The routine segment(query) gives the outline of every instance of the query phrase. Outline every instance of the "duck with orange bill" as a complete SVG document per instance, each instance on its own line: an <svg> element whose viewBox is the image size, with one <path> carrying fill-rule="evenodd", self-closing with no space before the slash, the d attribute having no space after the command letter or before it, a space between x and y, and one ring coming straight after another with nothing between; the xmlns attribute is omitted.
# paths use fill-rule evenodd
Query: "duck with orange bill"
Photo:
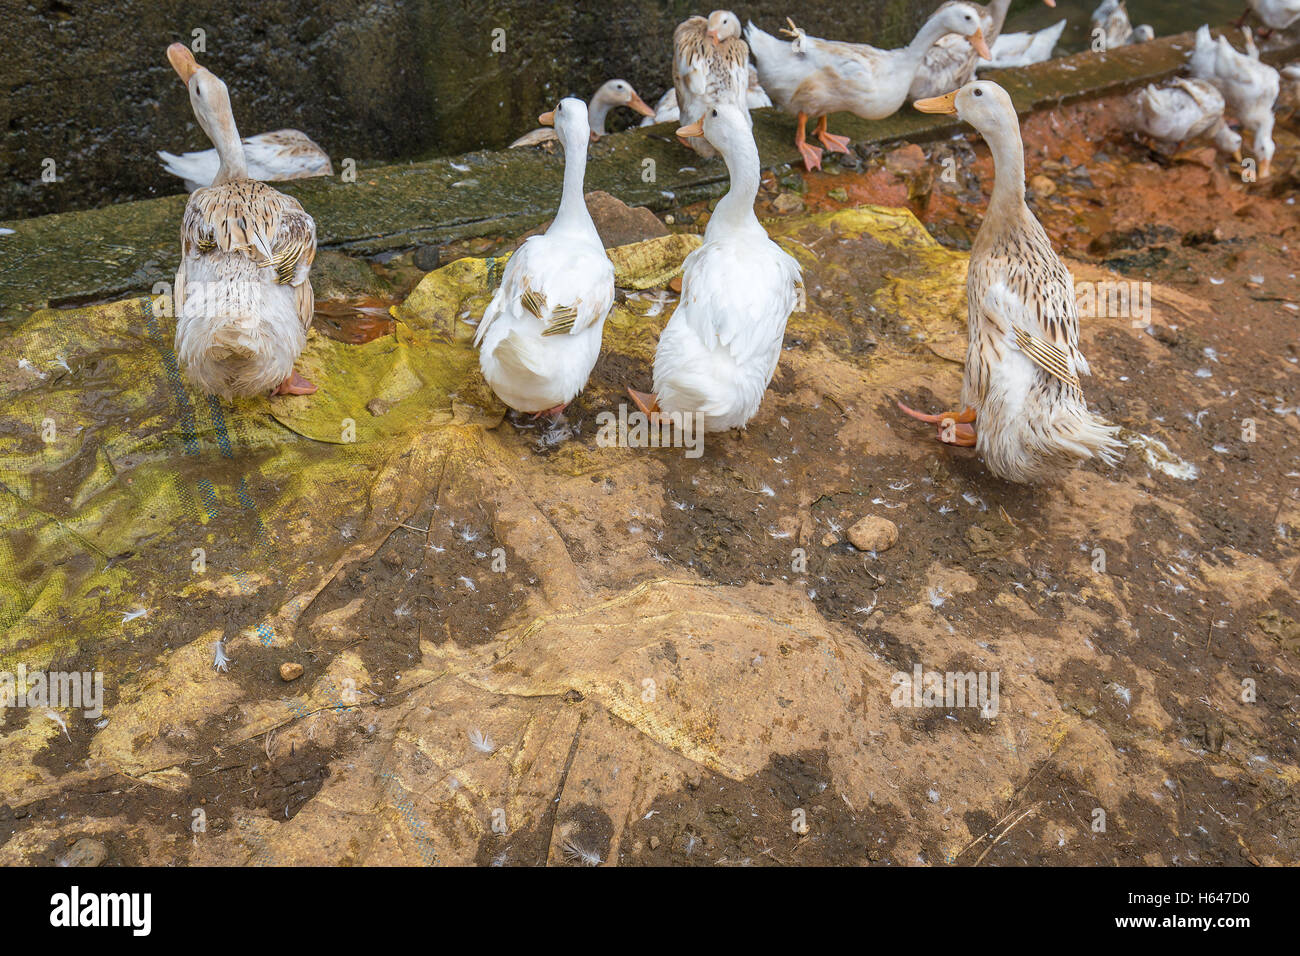
<svg viewBox="0 0 1300 956"><path fill-rule="evenodd" d="M1016 110L1008 93L998 84L981 79L946 95L917 101L914 107L928 113L954 113L975 128L988 144L994 159L995 182L986 215L974 242L967 276L968 344L962 388L962 411L929 415L898 404L905 413L937 427L940 442L976 448L992 473L1008 480L1029 483L1049 478L1070 466L1094 458L1112 465L1119 457L1118 429L1088 410L1080 382L1091 370L1079 346L1079 328L1074 281L1025 201L1024 153Z"/></svg>
<svg viewBox="0 0 1300 956"><path fill-rule="evenodd" d="M908 98L915 99L938 95L963 85L974 78L979 55L968 39L960 34L948 34L935 43L926 53L909 90ZM1001 35L1011 0L992 0L987 6L972 4L979 12L982 34L991 51L997 50L997 40ZM1057 0L1042 0L1049 7L1055 7Z"/></svg>
<svg viewBox="0 0 1300 956"><path fill-rule="evenodd" d="M168 59L187 87L196 120L216 149L220 161L211 185L197 189L189 196L181 231L181 257L173 294L177 322L175 352L186 377L204 390L227 399L266 393L306 395L317 388L293 369L305 345L313 314L313 297L309 274L316 250L315 223L296 200L251 177L225 83L197 62L186 45L174 42L167 50Z"/></svg>
<svg viewBox="0 0 1300 956"><path fill-rule="evenodd" d="M685 259L680 301L661 334L654 359L654 395L628 389L633 400L647 416L663 415L677 424L689 413L706 432L744 427L757 412L779 362L787 320L798 301L802 273L797 261L771 240L753 212L760 176L759 156L746 113L733 103L718 103L698 123L679 129L679 137L704 137L725 159L730 176L730 190L718 203L706 227L703 244Z"/></svg>
<svg viewBox="0 0 1300 956"><path fill-rule="evenodd" d="M937 9L906 48L884 51L868 45L830 41L809 36L788 18L790 42L782 41L749 23L745 33L764 89L779 108L796 116L795 144L809 170L820 168L823 150L806 142L806 124L809 117L817 118L815 133L827 151L848 153L849 139L828 133L827 118L831 112L849 112L866 119L882 119L895 113L903 104L927 52L943 37L954 33L966 38L978 56L988 60L990 53L982 32L980 13L971 3L947 2Z"/></svg>
<svg viewBox="0 0 1300 956"><path fill-rule="evenodd" d="M625 107L631 109L647 118L652 118L655 112L639 95L629 82L622 79L611 79L598 88L591 99L588 110L589 135L592 142L607 134L608 117L615 108ZM511 143L509 148L550 145L558 140L555 128L544 126L525 134Z"/></svg>
<svg viewBox="0 0 1300 956"><path fill-rule="evenodd" d="M564 151L565 167L562 195L556 217L544 234L528 238L507 262L501 284L478 325L473 343L480 349L480 368L487 382L501 400L516 411L556 418L584 387L599 354L604 324L614 300L614 269L586 205L583 187L590 134L587 105L577 98L566 98L538 121L554 127Z"/></svg>
<svg viewBox="0 0 1300 956"><path fill-rule="evenodd" d="M673 78L681 126L694 126L715 105L725 102L738 106L752 126L747 107L749 80L749 49L741 35L740 21L733 12L718 9L707 18L694 16L679 24L674 33ZM704 137L694 137L681 141L704 157L713 157L717 153Z"/></svg>

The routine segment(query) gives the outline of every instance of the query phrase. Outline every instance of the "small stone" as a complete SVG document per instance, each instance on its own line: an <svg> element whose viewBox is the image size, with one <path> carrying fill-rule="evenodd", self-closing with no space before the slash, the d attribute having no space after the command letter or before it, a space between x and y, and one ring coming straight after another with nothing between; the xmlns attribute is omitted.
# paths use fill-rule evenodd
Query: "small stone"
<svg viewBox="0 0 1300 956"><path fill-rule="evenodd" d="M849 540L856 549L863 551L883 552L897 543L899 536L898 527L890 520L877 516L866 516L849 528L847 534Z"/></svg>
<svg viewBox="0 0 1300 956"><path fill-rule="evenodd" d="M847 192L844 188L839 187L829 190L827 194L828 197L838 202L848 202L848 196Z"/></svg>
<svg viewBox="0 0 1300 956"><path fill-rule="evenodd" d="M1153 323L1149 328L1151 336L1164 344L1171 347L1177 346L1181 341L1181 337L1177 331L1166 326Z"/></svg>
<svg viewBox="0 0 1300 956"><path fill-rule="evenodd" d="M68 852L60 862L60 866L77 867L98 867L107 859L108 851L105 845L98 841L86 838L76 841Z"/></svg>
<svg viewBox="0 0 1300 956"><path fill-rule="evenodd" d="M1055 182L1046 176L1040 174L1032 177L1030 181L1030 186L1036 196L1043 198L1051 197L1058 190Z"/></svg>
<svg viewBox="0 0 1300 956"><path fill-rule="evenodd" d="M413 253L413 263L416 268L426 272L438 269L441 263L441 247L437 245L420 245Z"/></svg>
<svg viewBox="0 0 1300 956"><path fill-rule="evenodd" d="M302 676L304 669L300 663L294 662L285 662L280 667L279 672L281 679L286 682L292 681Z"/></svg>
<svg viewBox="0 0 1300 956"><path fill-rule="evenodd" d="M381 557L382 563L392 571L396 571L401 569L403 565L403 559L401 555L394 551L387 551Z"/></svg>
<svg viewBox="0 0 1300 956"><path fill-rule="evenodd" d="M586 194L586 204L605 247L612 248L668 235L669 231L650 209L643 207L632 207L606 192L594 191Z"/></svg>
<svg viewBox="0 0 1300 956"><path fill-rule="evenodd" d="M649 845L651 850L656 850L660 845L660 841L658 837L652 835L649 840Z"/></svg>
<svg viewBox="0 0 1300 956"><path fill-rule="evenodd" d="M377 397L370 400L366 406L367 410L375 417L379 417L387 413L390 409L390 404L386 401Z"/></svg>
<svg viewBox="0 0 1300 956"><path fill-rule="evenodd" d="M782 214L801 212L805 208L803 200L795 194L786 192L778 195L772 204L773 208L777 213Z"/></svg>
<svg viewBox="0 0 1300 956"><path fill-rule="evenodd" d="M838 543L840 539L838 535L833 532L827 532L821 540L821 545L824 547L830 547Z"/></svg>
<svg viewBox="0 0 1300 956"><path fill-rule="evenodd" d="M916 175L928 162L926 155L920 146L916 144L910 144L887 153L884 158L884 165L890 172L900 176Z"/></svg>

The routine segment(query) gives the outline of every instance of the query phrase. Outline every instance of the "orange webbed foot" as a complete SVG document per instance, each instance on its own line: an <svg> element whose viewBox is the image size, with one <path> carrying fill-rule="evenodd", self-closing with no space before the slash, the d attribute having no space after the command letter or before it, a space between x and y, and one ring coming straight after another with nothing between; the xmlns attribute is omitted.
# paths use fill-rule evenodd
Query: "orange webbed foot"
<svg viewBox="0 0 1300 956"><path fill-rule="evenodd" d="M823 144L828 152L848 154L851 140L847 137L830 134L827 129L827 117L822 116L819 121L814 133Z"/></svg>
<svg viewBox="0 0 1300 956"><path fill-rule="evenodd" d="M973 447L976 443L976 434L972 424L976 418L976 411L968 405L962 412L948 412L935 415L923 414L899 402L898 407L906 414L921 421L936 425L938 430L937 441L962 447Z"/></svg>
<svg viewBox="0 0 1300 956"><path fill-rule="evenodd" d="M310 395L317 391L318 387L294 370L277 388L271 395Z"/></svg>
<svg viewBox="0 0 1300 956"><path fill-rule="evenodd" d="M811 171L822 169L821 159L823 150L806 142L806 130L807 114L799 112L796 122L796 128L795 145L803 158L806 170ZM821 130L821 123L817 129Z"/></svg>

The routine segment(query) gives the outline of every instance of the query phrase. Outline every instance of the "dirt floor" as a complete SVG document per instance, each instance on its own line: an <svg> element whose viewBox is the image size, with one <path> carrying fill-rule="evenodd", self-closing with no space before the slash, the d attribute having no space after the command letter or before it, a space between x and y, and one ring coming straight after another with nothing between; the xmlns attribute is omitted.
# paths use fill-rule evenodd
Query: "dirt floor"
<svg viewBox="0 0 1300 956"><path fill-rule="evenodd" d="M301 509L267 551L250 549L251 529L208 538L207 563L239 570L198 586L160 575L140 596L155 623L113 649L66 649L50 663L105 669L109 725L37 730L40 718L9 709L0 734L40 739L4 767L15 783L0 796L0 862L56 863L78 845L104 849L108 863L473 863L498 865L1051 864L1292 865L1300 861L1300 696L1300 229L1296 117L1280 122L1274 178L1251 185L1205 148L1169 158L1121 130L1122 100L1086 102L1024 123L1032 205L1078 280L1151 283L1151 326L1106 315L1083 321L1089 403L1124 429L1128 452L1119 467L1086 466L1053 485L1021 488L992 478L972 451L942 446L894 405L947 409L958 397L965 336L964 262L993 178L988 152L976 137L851 156L814 175L788 170L766 175L758 212L804 264L808 309L791 317L783 359L758 417L744 434L710 435L698 460L677 449L601 449L596 415L624 403L624 386L649 387L654 342L675 298L665 287L624 293L590 384L557 427L506 414L471 384L452 396L438 439L413 435L398 454L357 469L370 493ZM997 673L1001 696L993 716L971 707L893 707L894 674L925 671ZM373 264L372 302L400 301L424 274L409 254ZM896 524L898 543L876 553L855 548L847 530L868 514ZM931 245L905 216L884 213L871 227L823 215L863 204L908 208L941 244ZM444 247L440 261L500 255L512 239ZM703 203L671 215L674 231L700 231L709 211ZM211 641L221 638L236 661L227 674L211 669ZM247 473L252 498L285 494L283 483ZM248 637L249 621L289 622L272 642ZM418 288L396 320L427 314ZM306 669L293 686L276 674L286 660ZM383 318L368 349L395 340ZM305 553L315 571L286 568Z"/></svg>

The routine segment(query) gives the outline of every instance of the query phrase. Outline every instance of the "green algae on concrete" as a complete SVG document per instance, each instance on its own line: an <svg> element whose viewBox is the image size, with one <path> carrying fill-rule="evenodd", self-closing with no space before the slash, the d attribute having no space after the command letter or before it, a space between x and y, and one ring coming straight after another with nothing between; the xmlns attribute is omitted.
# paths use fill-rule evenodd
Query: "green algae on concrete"
<svg viewBox="0 0 1300 956"><path fill-rule="evenodd" d="M316 219L321 247L368 254L477 235L521 233L551 216L558 203L562 173L562 156L535 150L470 153L457 158L359 170L355 182L319 179L279 185L284 191L299 198ZM136 293L151 293L174 280L183 197L172 197L5 223L15 234L0 237L0 326L41 305L70 305ZM607 191L628 203L662 210L724 191L727 174L721 160L703 160L684 151L673 139L671 126L663 125L611 135L591 146L586 188ZM1082 98L1111 94L1166 77L1180 70L1193 43L1190 33L1099 54L1087 53L1026 68L989 73L1009 90L1022 114ZM884 121L867 121L845 114L834 115L832 129L863 144L930 139L966 128L954 118L921 114L905 109ZM754 133L765 168L798 163L792 141L793 121L773 109L755 112ZM1300 53L1300 43L1265 55L1277 61Z"/></svg>

